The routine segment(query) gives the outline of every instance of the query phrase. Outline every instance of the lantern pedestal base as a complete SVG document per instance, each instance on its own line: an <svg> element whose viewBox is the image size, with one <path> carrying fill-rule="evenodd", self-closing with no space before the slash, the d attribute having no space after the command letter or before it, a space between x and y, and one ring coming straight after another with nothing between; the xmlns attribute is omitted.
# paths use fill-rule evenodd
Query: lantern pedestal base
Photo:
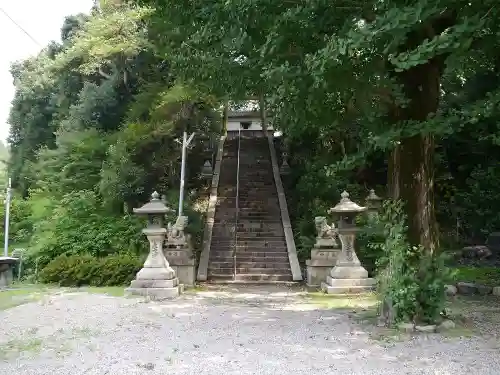
<svg viewBox="0 0 500 375"><path fill-rule="evenodd" d="M160 301L167 299L172 299L178 297L180 293L184 290L182 285L178 285L177 287L169 288L159 287L161 288L133 288L131 287L126 289L126 292L131 295L135 295L139 296L148 297L152 300Z"/></svg>
<svg viewBox="0 0 500 375"><path fill-rule="evenodd" d="M146 234L150 243L150 251L142 269L137 274L135 279L131 282L130 287L126 289L126 292L133 295L145 296L155 300L160 300L178 297L182 290L175 272L166 259L163 253L163 243L165 236L166 228L147 228L142 232Z"/></svg>
<svg viewBox="0 0 500 375"><path fill-rule="evenodd" d="M136 279L131 282L130 287L126 289L126 292L133 295L145 296L150 298L153 300L160 300L174 298L179 296L183 289L183 285L179 284L179 280L175 275L175 271L169 267L167 268L144 268L137 274Z"/></svg>
<svg viewBox="0 0 500 375"><path fill-rule="evenodd" d="M367 292L375 290L376 280L372 278L368 278L368 273L361 265L354 265L352 266L337 266L332 269L329 276L327 276L326 281L322 283L321 288L325 293L332 294L351 294Z"/></svg>
<svg viewBox="0 0 500 375"><path fill-rule="evenodd" d="M322 283L321 288L323 292L330 294L357 294L372 291L375 289L376 280L372 278L354 279L334 279L328 276L327 281Z"/></svg>

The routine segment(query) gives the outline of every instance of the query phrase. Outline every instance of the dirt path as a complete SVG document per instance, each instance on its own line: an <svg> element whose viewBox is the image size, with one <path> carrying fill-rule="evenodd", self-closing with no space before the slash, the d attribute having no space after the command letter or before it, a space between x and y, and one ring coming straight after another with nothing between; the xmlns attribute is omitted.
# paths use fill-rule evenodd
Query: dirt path
<svg viewBox="0 0 500 375"><path fill-rule="evenodd" d="M353 307L363 310L369 309L370 299L351 302L339 299L333 304L321 298L306 298L300 290L276 288L239 288L224 287L189 293L174 301L159 303L127 298L85 293L50 293L37 301L0 311L0 374L32 375L65 374L119 375L150 374L215 374L219 375L248 374L363 374L454 374L500 374L500 351L497 340L473 337L443 337L436 334L401 340L388 336L376 339L373 332L353 317Z"/></svg>

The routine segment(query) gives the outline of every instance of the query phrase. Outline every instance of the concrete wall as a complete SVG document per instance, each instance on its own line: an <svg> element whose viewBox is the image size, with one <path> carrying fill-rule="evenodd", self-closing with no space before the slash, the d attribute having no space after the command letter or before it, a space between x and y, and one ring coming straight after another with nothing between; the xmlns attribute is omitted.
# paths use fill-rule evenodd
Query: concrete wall
<svg viewBox="0 0 500 375"><path fill-rule="evenodd" d="M249 131L262 130L261 122L259 119L242 117L240 118L228 118L227 127L227 131L237 131L241 128L241 132L248 130ZM240 126L241 122L251 122L251 126L247 129L245 129ZM268 129L272 129L272 127L268 127Z"/></svg>
<svg viewBox="0 0 500 375"><path fill-rule="evenodd" d="M241 131L250 130L260 130L261 128L261 124L260 120L258 120L250 118L234 118L236 119L229 118L228 120L227 127L227 131L237 131L241 127ZM251 122L251 126L247 129L242 128L240 125L241 122Z"/></svg>

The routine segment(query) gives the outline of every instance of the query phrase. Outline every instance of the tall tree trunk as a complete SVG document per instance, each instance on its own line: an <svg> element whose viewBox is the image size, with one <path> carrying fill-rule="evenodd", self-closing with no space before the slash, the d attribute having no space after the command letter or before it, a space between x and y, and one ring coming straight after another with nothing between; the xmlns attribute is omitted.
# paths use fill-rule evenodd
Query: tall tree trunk
<svg viewBox="0 0 500 375"><path fill-rule="evenodd" d="M414 136L402 139L399 145L394 149L390 158L388 182L393 198L400 198L405 202L408 216L408 238L413 245L421 245L428 251L433 252L438 246L439 240L434 205L434 166L435 144L433 135L422 133ZM389 70L396 79L402 84L405 95L409 102L406 107L393 107L390 114L396 126L408 120L424 121L437 112L440 98L440 82L446 57L445 55L438 55L426 63L399 73ZM407 35L406 42L400 48L401 52L413 50L425 40L429 40L442 33L456 22L457 13L449 9L436 16L422 23L420 28L414 30Z"/></svg>
<svg viewBox="0 0 500 375"><path fill-rule="evenodd" d="M433 252L437 247L439 241L435 216L434 201L434 158L435 150L434 137L429 134L421 134L402 139L392 152L389 162L388 177L389 193L392 198L401 199L405 202L408 219L408 238L413 245L421 245L428 251ZM403 84L404 90L409 102L408 106L393 111L394 119L399 123L409 120L424 121L438 110L440 94L440 82L443 60L437 58L425 64L396 75L399 82Z"/></svg>
<svg viewBox="0 0 500 375"><path fill-rule="evenodd" d="M262 93L259 97L259 108L261 123L262 128L266 133L267 135L267 120L266 116L265 99L263 94Z"/></svg>
<svg viewBox="0 0 500 375"><path fill-rule="evenodd" d="M222 134L225 135L227 134L228 114L229 110L229 104L227 100L224 104L223 109L222 130Z"/></svg>
<svg viewBox="0 0 500 375"><path fill-rule="evenodd" d="M400 199L400 185L399 187L400 179L400 146L398 143L391 152L389 156L388 166L387 187L387 196L393 200Z"/></svg>

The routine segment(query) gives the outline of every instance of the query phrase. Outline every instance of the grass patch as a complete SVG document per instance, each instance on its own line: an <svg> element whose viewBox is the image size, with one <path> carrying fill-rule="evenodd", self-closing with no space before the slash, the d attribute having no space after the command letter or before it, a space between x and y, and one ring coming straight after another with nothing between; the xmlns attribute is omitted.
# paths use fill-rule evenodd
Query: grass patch
<svg viewBox="0 0 500 375"><path fill-rule="evenodd" d="M41 285L32 285L14 284L12 289L4 290L0 291L0 310L4 310L28 303L40 300L42 297L51 292L54 288L49 286Z"/></svg>
<svg viewBox="0 0 500 375"><path fill-rule="evenodd" d="M204 292L209 290L207 287L207 286L200 284L195 284L193 287L185 286L185 293L193 293Z"/></svg>
<svg viewBox="0 0 500 375"><path fill-rule="evenodd" d="M458 337L456 336L469 337L480 335L500 335L500 297L491 295L483 296L458 296L448 301L446 306L447 312L456 325L455 329L443 332L444 336Z"/></svg>
<svg viewBox="0 0 500 375"><path fill-rule="evenodd" d="M125 294L125 287L121 286L114 286L110 287L83 287L79 288L79 290L85 292L95 294L102 294L117 297L123 297Z"/></svg>
<svg viewBox="0 0 500 375"><path fill-rule="evenodd" d="M304 296L305 301L309 303L325 309L367 309L376 307L377 303L376 293L368 293L348 295L331 295L319 292L312 292L314 293L309 293Z"/></svg>
<svg viewBox="0 0 500 375"><path fill-rule="evenodd" d="M107 295L115 297L123 297L125 294L125 287L120 287L116 286L112 287L92 287L70 288L63 288L52 285L36 284L20 284L14 283L11 289L0 291L0 311L5 310L22 305L27 303L39 301L46 296L54 293L63 291L70 292L75 291Z"/></svg>
<svg viewBox="0 0 500 375"><path fill-rule="evenodd" d="M457 267L453 269L455 273L454 279L456 283L459 281L466 282L471 282L494 287L500 285L500 268L490 267L467 267Z"/></svg>
<svg viewBox="0 0 500 375"><path fill-rule="evenodd" d="M0 346L0 359L6 359L12 356L16 356L23 353L38 353L41 349L43 342L40 338L30 338L32 339L22 340L17 339L8 341L8 342Z"/></svg>

